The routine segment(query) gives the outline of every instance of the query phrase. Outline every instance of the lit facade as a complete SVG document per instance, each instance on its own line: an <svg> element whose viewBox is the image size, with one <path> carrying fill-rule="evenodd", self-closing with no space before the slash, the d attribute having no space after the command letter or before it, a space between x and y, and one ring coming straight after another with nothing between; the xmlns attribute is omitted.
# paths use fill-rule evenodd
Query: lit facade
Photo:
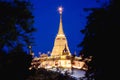
<svg viewBox="0 0 120 80"><path fill-rule="evenodd" d="M88 67L87 66L85 63L85 59L84 61L80 55L80 57L72 56L69 49L67 39L65 35L63 30L62 19L62 7L60 7L58 8L60 15L60 20L58 32L54 42L54 45L50 56L49 56L46 54L41 54L39 58L34 58L32 63L33 67L40 68L40 67L48 69L54 68L54 67L58 68L62 68L71 70L73 68L82 69L87 70Z"/></svg>

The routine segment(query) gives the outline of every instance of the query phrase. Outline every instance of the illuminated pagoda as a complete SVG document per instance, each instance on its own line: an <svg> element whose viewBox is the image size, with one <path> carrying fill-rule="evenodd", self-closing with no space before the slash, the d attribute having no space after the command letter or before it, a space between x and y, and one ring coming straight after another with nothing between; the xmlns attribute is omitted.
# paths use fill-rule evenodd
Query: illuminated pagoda
<svg viewBox="0 0 120 80"><path fill-rule="evenodd" d="M58 68L62 68L70 70L73 68L82 69L87 70L87 64L86 66L85 61L88 61L88 59L85 60L84 61L80 55L79 57L71 55L68 45L66 36L65 35L63 30L62 19L62 15L63 9L64 8L60 7L58 9L60 16L60 20L58 32L54 42L54 45L51 53L49 57L48 54L41 54L39 58L36 57L34 58L32 63L30 64L34 65L32 67L38 68L42 68L40 67L47 69ZM91 60L90 58L89 60Z"/></svg>
<svg viewBox="0 0 120 80"><path fill-rule="evenodd" d="M63 55L63 51L65 48L68 54L66 55L71 55L70 50L69 52L69 47L68 46L66 37L63 30L62 21L62 16L63 8L61 7L59 7L58 10L60 14L60 20L58 33L55 39L54 46L52 51L51 56L62 56Z"/></svg>

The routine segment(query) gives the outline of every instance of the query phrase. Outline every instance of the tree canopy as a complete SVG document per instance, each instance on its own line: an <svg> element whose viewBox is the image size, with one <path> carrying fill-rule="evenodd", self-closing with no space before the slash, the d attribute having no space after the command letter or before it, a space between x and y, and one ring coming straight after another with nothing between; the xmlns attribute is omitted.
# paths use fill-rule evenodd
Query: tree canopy
<svg viewBox="0 0 120 80"><path fill-rule="evenodd" d="M8 52L12 50L17 46L21 46L24 47L30 45L32 41L32 32L36 31L35 30L34 26L33 28L34 16L32 14L32 4L29 3L31 2L24 0L13 0L9 1L7 0L3 0L5 1L0 1L0 51L6 51Z"/></svg>
<svg viewBox="0 0 120 80"><path fill-rule="evenodd" d="M120 2L117 0L110 0L110 1L109 5L105 5L100 8L92 8L87 11L91 10L92 11L88 17L87 15L87 26L86 24L85 29L81 30L81 34L82 32L85 36L83 41L79 46L84 48L80 51L84 54L84 58L85 57L93 56L93 60L88 64L89 66L89 68L88 75L86 76L90 77L90 76L94 78L96 80L109 80L109 78L115 78L117 77L117 73L115 72L118 65L117 60L118 59L117 56L120 51L119 52L119 47L117 47L119 42L119 38L120 30L119 32L120 20L119 22L120 16ZM95 74L93 75L91 76L91 74ZM87 79L89 80L91 78Z"/></svg>
<svg viewBox="0 0 120 80"><path fill-rule="evenodd" d="M0 79L7 80L25 80L30 73L29 69L30 63L31 65L32 56L26 53L28 52L26 51L29 45L33 43L33 38L32 34L35 30L34 25L33 27L34 20L34 16L32 14L32 5L29 1L25 0L0 0Z"/></svg>
<svg viewBox="0 0 120 80"><path fill-rule="evenodd" d="M44 69L45 68L39 68L38 70L34 69L32 69L33 74L29 76L26 80L76 80L76 79L67 74L65 74L65 75L60 72L56 72Z"/></svg>

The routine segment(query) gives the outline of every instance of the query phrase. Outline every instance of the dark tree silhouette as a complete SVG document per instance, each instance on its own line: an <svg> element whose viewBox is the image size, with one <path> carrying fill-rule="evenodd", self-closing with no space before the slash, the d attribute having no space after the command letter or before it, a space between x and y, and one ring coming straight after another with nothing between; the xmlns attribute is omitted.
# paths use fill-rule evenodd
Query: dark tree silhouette
<svg viewBox="0 0 120 80"><path fill-rule="evenodd" d="M32 9L30 2L27 2L27 0L11 0L11 2L7 1L9 0L3 0L5 1L0 1L0 7L1 5L0 10L0 33L1 31L0 36L0 51L4 50L9 52L11 50L19 44L23 45L24 46L29 46L32 41L32 38L31 33L35 31L35 29L32 24L33 24L34 20L32 19L34 18L31 11Z"/></svg>
<svg viewBox="0 0 120 80"><path fill-rule="evenodd" d="M25 80L30 73L29 72L29 68L32 58L33 57L26 52L27 48L31 43L32 45L33 40L32 33L33 31L34 33L35 29L33 25L34 20L34 16L32 14L32 4L28 1L30 0L0 0L0 80Z"/></svg>
<svg viewBox="0 0 120 80"><path fill-rule="evenodd" d="M86 75L88 79L89 80L91 80L91 78L97 80L110 80L110 79L114 80L118 77L116 71L117 73L118 67L118 53L120 53L118 45L119 41L120 41L119 38L120 30L119 32L120 23L119 18L120 20L120 2L117 0L110 0L110 4L105 6L105 5L101 8L92 8L87 11L91 10L92 11L89 16L87 16L88 21L86 26L84 27L86 28L80 31L84 34L85 34L84 40L83 41L79 46L84 48L80 51L84 54L84 58L86 57L93 56L93 60L88 64L89 68L89 69Z"/></svg>
<svg viewBox="0 0 120 80"><path fill-rule="evenodd" d="M65 75L59 72L56 72L44 69L45 68L39 68L38 70L34 69L36 70L33 70L33 74L26 79L27 80L76 80L76 79L71 77L67 74Z"/></svg>

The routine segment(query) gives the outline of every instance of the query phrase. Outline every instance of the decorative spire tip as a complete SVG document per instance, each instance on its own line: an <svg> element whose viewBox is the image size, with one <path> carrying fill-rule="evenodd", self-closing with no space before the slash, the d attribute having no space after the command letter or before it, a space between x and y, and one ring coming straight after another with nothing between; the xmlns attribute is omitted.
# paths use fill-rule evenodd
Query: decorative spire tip
<svg viewBox="0 0 120 80"><path fill-rule="evenodd" d="M63 11L63 7L61 5L59 8L58 6L58 10L61 15Z"/></svg>

